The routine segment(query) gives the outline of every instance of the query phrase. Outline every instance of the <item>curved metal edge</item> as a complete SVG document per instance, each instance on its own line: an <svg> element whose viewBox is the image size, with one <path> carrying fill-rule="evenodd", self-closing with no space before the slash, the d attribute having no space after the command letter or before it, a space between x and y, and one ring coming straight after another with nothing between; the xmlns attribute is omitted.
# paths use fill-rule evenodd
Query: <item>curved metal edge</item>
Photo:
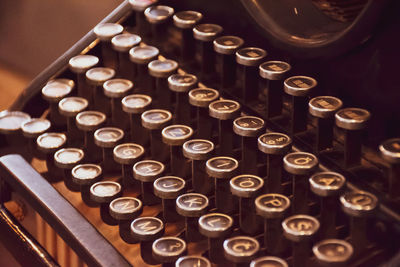
<svg viewBox="0 0 400 267"><path fill-rule="evenodd" d="M21 156L16 154L12 154L0 157L0 176L7 184L27 201L41 216L63 239L76 253L82 260L90 266L132 266L90 223L58 192Z"/></svg>
<svg viewBox="0 0 400 267"><path fill-rule="evenodd" d="M360 44L368 40L382 15L382 11L391 0L384 0L380 1L370 0L356 19L345 30L324 42L320 42L312 45L304 42L295 42L289 38L290 35L270 18L269 16L265 16L265 12L260 11L256 1L248 0L240 0L249 15L261 31L261 34L268 38L271 42L275 46L287 51L296 56L303 58L330 57L345 53Z"/></svg>
<svg viewBox="0 0 400 267"><path fill-rule="evenodd" d="M40 266L55 267L59 265L49 254L25 229L9 212L3 205L0 205L0 240L5 246L5 247L22 266Z"/></svg>
<svg viewBox="0 0 400 267"><path fill-rule="evenodd" d="M36 95L42 87L49 79L60 71L67 66L70 58L80 53L87 47L95 40L96 40L96 36L92 30L91 30L61 56L39 74L28 86L19 96L14 103L10 106L9 110L23 110L28 101ZM130 5L128 1L124 1L106 17L99 23L116 22L125 16L129 14L132 10Z"/></svg>

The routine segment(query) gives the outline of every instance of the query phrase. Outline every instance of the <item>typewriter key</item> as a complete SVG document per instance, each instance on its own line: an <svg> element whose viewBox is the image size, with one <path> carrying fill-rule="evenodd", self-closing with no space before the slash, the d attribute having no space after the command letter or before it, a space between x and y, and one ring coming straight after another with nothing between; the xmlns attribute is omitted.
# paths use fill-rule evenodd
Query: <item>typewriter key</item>
<svg viewBox="0 0 400 267"><path fill-rule="evenodd" d="M307 130L308 103L308 97L312 94L315 89L317 85L317 81L311 77L303 76L294 76L287 78L284 82L284 89L285 93L291 96L291 103L290 118L291 120L289 129L291 134L296 134Z"/></svg>
<svg viewBox="0 0 400 267"><path fill-rule="evenodd" d="M211 139L212 131L212 122L209 118L208 109L209 104L219 98L219 93L215 89L207 88L198 88L190 91L189 94L189 102L191 105L196 107L197 118L196 121L197 132L196 134L197 138L206 139Z"/></svg>
<svg viewBox="0 0 400 267"><path fill-rule="evenodd" d="M26 113L18 111L11 111L5 110L0 112L0 144L3 146L9 145L8 146L17 148L25 145L26 143L22 135L21 130L21 125L26 121L31 119L30 115Z"/></svg>
<svg viewBox="0 0 400 267"><path fill-rule="evenodd" d="M149 27L148 23L145 18L144 11L149 7L154 4L155 4L159 1L157 0L129 0L129 2L132 8L135 13L135 17L136 31L138 32L143 36L147 36L149 33Z"/></svg>
<svg viewBox="0 0 400 267"><path fill-rule="evenodd" d="M259 74L264 80L264 88L266 103L266 117L270 118L278 116L282 114L282 80L285 79L288 73L291 69L291 65L286 62L280 61L268 61L263 63L259 67Z"/></svg>
<svg viewBox="0 0 400 267"><path fill-rule="evenodd" d="M90 89L87 85L86 82L86 78L85 74L87 70L91 69L99 63L99 58L95 56L91 55L78 55L74 57L72 57L69 61L69 69L74 73L76 73L77 91L78 96L86 99L90 101L91 101L92 97L92 93Z"/></svg>
<svg viewBox="0 0 400 267"><path fill-rule="evenodd" d="M163 222L159 219L155 217L141 217L134 220L131 224L131 233L134 238L140 241L140 248L141 256L144 261L149 264L155 265L157 263L152 256L152 247L153 241L161 237L164 233L164 226Z"/></svg>
<svg viewBox="0 0 400 267"><path fill-rule="evenodd" d="M272 193L270 194L265 194L257 197L255 201L256 213L264 219L264 245L268 254L271 255L279 255L285 251L287 245L285 241L282 237L282 229L281 224L284 217L288 212L290 205L290 200L286 196L279 194Z"/></svg>
<svg viewBox="0 0 400 267"><path fill-rule="evenodd" d="M176 92L176 99L174 115L175 114L174 122L184 124L189 126L192 124L191 117L191 110L188 97L188 91L196 87L198 81L196 76L189 74L172 74L168 79L168 85L170 90Z"/></svg>
<svg viewBox="0 0 400 267"><path fill-rule="evenodd" d="M136 68L136 72L135 81L137 86L135 87L137 88L136 92L146 94L150 96L154 96L155 82L153 78L149 75L148 68L148 63L149 63L157 58L159 54L159 50L155 47L151 46L138 46L133 48L129 51L129 55L130 61L134 63L134 68Z"/></svg>
<svg viewBox="0 0 400 267"><path fill-rule="evenodd" d="M246 236L237 236L228 239L224 241L223 245L224 249L224 254L227 259L238 266L248 266L254 257L255 258L260 249L259 243L256 239Z"/></svg>
<svg viewBox="0 0 400 267"><path fill-rule="evenodd" d="M102 157L103 155L102 167L105 172L117 172L120 168L117 163L112 160L113 156L113 151L114 147L118 145L122 140L124 136L124 132L118 128L109 127L105 127L99 129L94 132L94 141L97 146L102 148Z"/></svg>
<svg viewBox="0 0 400 267"><path fill-rule="evenodd" d="M368 228L368 217L375 213L378 205L378 201L377 197L370 193L366 192L358 191L360 192L350 192L346 193L340 197L340 201L342 205L342 209L346 214L350 216L350 241L353 246L356 253L357 254L365 247L370 243L367 238Z"/></svg>
<svg viewBox="0 0 400 267"><path fill-rule="evenodd" d="M49 115L50 120L54 126L55 125L60 126L65 125L65 121L60 114L58 109L58 105L59 101L65 97L70 94L74 86L74 81L62 79L62 81L56 80L51 81L51 82L46 84L42 89L42 95L45 100L49 103L50 114ZM70 84L66 81L71 81Z"/></svg>
<svg viewBox="0 0 400 267"><path fill-rule="evenodd" d="M124 143L114 147L113 152L113 157L115 162L121 164L122 168L122 184L126 187L133 184L134 180L132 180L133 174L132 165L139 161L143 155L145 151L143 147L137 144L131 143Z"/></svg>
<svg viewBox="0 0 400 267"><path fill-rule="evenodd" d="M156 179L162 175L165 169L165 165L160 162L152 160L144 160L136 163L133 167L133 175L135 179L141 181L141 197L143 204L148 205L152 205L158 203L158 198L154 195L153 190L153 183Z"/></svg>
<svg viewBox="0 0 400 267"><path fill-rule="evenodd" d="M235 53L244 43L243 39L239 37L235 36L223 36L218 38L213 41L213 46L214 50L218 55L220 65L219 76L220 87L219 89L221 95L223 90L229 90L231 93L235 85L236 77L236 70Z"/></svg>
<svg viewBox="0 0 400 267"><path fill-rule="evenodd" d="M115 52L112 48L111 41L113 37L122 33L124 29L122 25L115 23L99 23L93 30L100 42L102 54L102 58L101 58L103 66L111 68L116 69L117 65L117 56Z"/></svg>
<svg viewBox="0 0 400 267"><path fill-rule="evenodd" d="M170 123L172 119L172 115L169 111L160 109L154 109L143 112L141 116L142 122L143 127L149 130L151 153L152 158L165 163L169 156L169 151L166 145L162 141L162 135L161 130L165 127Z"/></svg>
<svg viewBox="0 0 400 267"><path fill-rule="evenodd" d="M79 192L80 188L76 184L72 183L71 171L75 165L79 164L83 159L84 155L84 154L83 150L76 148L63 148L54 153L54 158L55 164L58 168L63 169L64 175L63 174L64 182L65 186L70 190L75 192Z"/></svg>
<svg viewBox="0 0 400 267"><path fill-rule="evenodd" d="M201 216L198 221L199 229L198 227L200 233L208 238L208 257L212 263L221 263L225 261L223 254L223 243L226 237L232 233L233 227L233 220L230 216L220 213L212 213Z"/></svg>
<svg viewBox="0 0 400 267"><path fill-rule="evenodd" d="M193 32L192 30L195 25L199 23L203 16L201 13L194 11L183 11L175 13L173 17L173 21L175 26L180 29L181 36L180 53L180 61L184 63L192 59L195 52L195 43L193 37Z"/></svg>
<svg viewBox="0 0 400 267"><path fill-rule="evenodd" d="M88 102L91 104L91 108L99 111L104 113L108 117L110 117L111 111L108 98L104 94L103 84L108 80L113 78L115 75L115 71L110 68L99 67L90 69L86 72L86 76L88 83L91 87L91 96Z"/></svg>
<svg viewBox="0 0 400 267"><path fill-rule="evenodd" d="M258 117L250 116L244 116L238 118L234 120L233 125L233 130L237 135L241 136L242 155L241 156L241 166L242 172L246 173L257 174L258 172L257 166L258 160L258 151L254 148L257 147L257 137L264 131L265 125L264 120Z"/></svg>
<svg viewBox="0 0 400 267"><path fill-rule="evenodd" d="M103 113L96 111L84 111L78 114L75 117L77 128L84 132L84 149L86 153L87 157L89 161L98 162L101 160L102 156L101 157L102 151L99 147L95 145L94 140L94 132L104 124L106 117Z"/></svg>
<svg viewBox="0 0 400 267"><path fill-rule="evenodd" d="M340 194L343 192L346 182L346 178L338 173L332 172L318 172L312 176L309 180L311 191L320 197L321 201L320 204L320 219L321 227L320 232L322 237L327 238L331 238L336 237L336 214L339 207L339 203L338 199Z"/></svg>
<svg viewBox="0 0 400 267"><path fill-rule="evenodd" d="M292 192L293 196L292 203L292 210L293 214L303 213L307 213L308 209L307 194L308 196L308 183L307 179L315 170L318 166L318 161L317 157L310 153L302 152L295 152L286 155L283 159L284 164L284 168L288 173L292 175Z"/></svg>
<svg viewBox="0 0 400 267"><path fill-rule="evenodd" d="M127 115L123 112L122 107L122 98L128 94L133 88L133 84L131 81L124 79L113 79L106 81L103 85L104 95L110 98L111 106L111 120L112 126L118 127L124 130L128 129L129 124Z"/></svg>
<svg viewBox="0 0 400 267"><path fill-rule="evenodd" d="M255 197L259 194L264 185L264 181L260 177L253 175L247 174L243 174L235 177L230 180L230 189L233 195L237 196L239 199L239 224L241 232L253 235L261 232L261 222L260 218L256 214L256 210L254 201Z"/></svg>
<svg viewBox="0 0 400 267"><path fill-rule="evenodd" d="M176 209L177 213L185 218L185 238L186 242L198 242L202 237L198 231L198 220L200 216L204 215L207 211L209 203L208 198L204 195L196 193L187 193L179 196L176 200Z"/></svg>
<svg viewBox="0 0 400 267"><path fill-rule="evenodd" d="M192 179L192 186L194 191L204 194L209 194L212 190L212 185L208 179L205 169L206 161L210 158L213 153L214 149L214 145L211 141L200 139L195 139L187 141L183 144L183 153L185 157L191 159Z"/></svg>
<svg viewBox="0 0 400 267"><path fill-rule="evenodd" d="M167 59L165 60L154 60L149 63L148 66L150 76L154 77L156 84L156 92L154 101L157 107L164 109L171 110L171 93L168 87L168 77L176 72L178 65L176 61Z"/></svg>
<svg viewBox="0 0 400 267"><path fill-rule="evenodd" d="M295 215L287 218L282 222L282 226L284 235L288 240L292 241L292 266L297 267L308 266L308 261L311 250L311 240L319 229L320 225L318 220L311 216L305 215L299 214L301 215Z"/></svg>
<svg viewBox="0 0 400 267"><path fill-rule="evenodd" d="M113 48L118 54L118 63L116 69L119 77L130 80L133 80L135 76L133 64L129 59L129 50L133 47L139 45L141 41L141 37L135 34L128 33L125 33L114 36L112 39L111 42Z"/></svg>
<svg viewBox="0 0 400 267"><path fill-rule="evenodd" d="M59 113L65 117L66 117L67 125L68 144L77 146L81 147L82 145L83 134L79 131L76 125L75 120L76 115L86 109L88 105L88 101L84 98L78 97L67 97L58 102Z"/></svg>
<svg viewBox="0 0 400 267"><path fill-rule="evenodd" d="M187 246L185 241L179 238L175 237L161 237L153 242L152 249L153 256L155 259L163 264L163 266L173 266L177 259L186 254Z"/></svg>
<svg viewBox="0 0 400 267"><path fill-rule="evenodd" d="M198 54L200 58L201 76L201 80L205 80L206 76L210 74L215 72L215 55L213 49L213 40L218 37L223 30L221 26L214 24L198 24L193 29L193 36L197 41L199 45L199 49Z"/></svg>
<svg viewBox="0 0 400 267"><path fill-rule="evenodd" d="M170 160L171 170L172 174L179 176L186 177L187 171L186 165L186 161L183 155L182 146L188 139L190 139L193 134L193 130L189 127L184 125L173 125L165 127L162 131L162 139L164 143L169 146L170 150Z"/></svg>
<svg viewBox="0 0 400 267"><path fill-rule="evenodd" d="M289 266L286 261L278 257L268 256L264 256L266 257L261 257L254 260L250 263L250 267L289 267Z"/></svg>
<svg viewBox="0 0 400 267"><path fill-rule="evenodd" d="M215 194L215 206L219 212L225 213L229 214L235 211L238 203L238 199L233 195L231 194L229 180L237 173L239 164L237 160L233 158L229 157L216 157L209 159L206 163L206 170L208 175L214 180L215 188L214 196Z"/></svg>
<svg viewBox="0 0 400 267"><path fill-rule="evenodd" d="M194 266L201 267L211 267L211 263L210 262L207 258L200 256L193 255L191 256L185 256L181 257L176 261L175 266L176 267L190 267Z"/></svg>
<svg viewBox="0 0 400 267"><path fill-rule="evenodd" d="M267 178L265 182L265 192L275 192L279 193L282 192L283 161L284 155L291 149L292 141L290 137L282 133L272 132L261 135L258 139L258 149L262 152L266 154L267 164Z"/></svg>
<svg viewBox="0 0 400 267"><path fill-rule="evenodd" d="M53 175L58 174L59 169L55 167L54 162L54 153L65 145L67 138L65 134L61 133L55 133L49 132L51 133L45 133L39 136L36 140L38 150L45 154L46 162L48 173L50 173Z"/></svg>
<svg viewBox="0 0 400 267"><path fill-rule="evenodd" d="M345 240L335 239L327 239L319 242L313 246L313 253L316 258L318 263L322 266L329 266L342 267L347 266L347 263L353 255L353 248L350 243L346 242Z"/></svg>
<svg viewBox="0 0 400 267"><path fill-rule="evenodd" d="M132 94L134 95L129 95L123 98L121 102L122 104L122 108L124 112L128 113L129 117L130 127L130 140L134 142L142 145L146 145L148 141L148 134L141 124L141 114L150 106L152 102L152 98L150 96L138 94Z"/></svg>
<svg viewBox="0 0 400 267"><path fill-rule="evenodd" d="M98 165L94 164L81 164L74 167L71 172L72 176L72 183L79 185L83 202L87 205L91 207L95 206L98 204L90 199L90 187L95 183L99 181L103 178L102 168Z"/></svg>
<svg viewBox="0 0 400 267"><path fill-rule="evenodd" d="M247 47L239 49L236 53L236 62L239 66L240 64L241 76L239 79L240 83L240 88L241 90L240 95L244 102L247 103L258 99L259 87L258 83L259 79L258 71L258 67L267 55L267 52L263 49L255 47Z"/></svg>
<svg viewBox="0 0 400 267"><path fill-rule="evenodd" d="M233 120L240 115L240 105L238 102L231 100L219 100L212 102L209 106L209 115L214 118L218 120L218 145L219 143L218 151L220 155L226 155L233 156L234 144L234 136L232 132L232 128Z"/></svg>
<svg viewBox="0 0 400 267"><path fill-rule="evenodd" d="M120 183L109 181L102 181L96 183L91 186L90 191L90 196L91 200L99 204L100 204L100 215L102 219L106 224L111 225L118 225L118 221L111 217L110 212L109 205L111 201L121 196L122 192Z"/></svg>
<svg viewBox="0 0 400 267"><path fill-rule="evenodd" d="M171 7L163 5L152 6L147 8L144 12L146 19L151 25L151 44L161 44L165 43L168 36L167 33L170 19L174 13L174 9Z"/></svg>
<svg viewBox="0 0 400 267"><path fill-rule="evenodd" d="M319 96L310 100L309 105L309 112L312 116L316 117L316 146L315 150L318 152L325 149L332 148L333 132L334 118L334 114L341 108L343 104L341 100L335 97L329 96Z"/></svg>
<svg viewBox="0 0 400 267"><path fill-rule="evenodd" d="M110 202L109 207L110 214L114 219L118 221L120 237L127 243L131 244L139 242L131 236L130 228L132 220L136 219L142 212L143 206L142 208L142 203L139 199L132 197L119 197Z"/></svg>
<svg viewBox="0 0 400 267"><path fill-rule="evenodd" d="M178 220L179 217L176 211L175 206L175 202L176 198L184 192L185 188L185 181L181 178L174 176L166 176L156 179L153 184L154 190L154 194L162 199L163 213L163 218L164 222L172 222Z"/></svg>
<svg viewBox="0 0 400 267"><path fill-rule="evenodd" d="M46 119L38 118L34 118L26 121L21 124L22 135L28 139L28 152L36 156L38 154L36 142L37 137L47 131L48 131L51 125L50 121Z"/></svg>
<svg viewBox="0 0 400 267"><path fill-rule="evenodd" d="M355 166L360 164L361 156L362 132L365 127L366 127L371 115L367 110L358 108L346 108L338 111L335 115L336 122L336 126L344 130L344 163L345 167L350 167Z"/></svg>
<svg viewBox="0 0 400 267"><path fill-rule="evenodd" d="M390 139L383 142L379 147L380 152L382 157L385 161L389 163L388 178L389 195L393 198L397 198L400 196L399 191L400 185L399 181L400 177L400 139L396 138L394 139Z"/></svg>

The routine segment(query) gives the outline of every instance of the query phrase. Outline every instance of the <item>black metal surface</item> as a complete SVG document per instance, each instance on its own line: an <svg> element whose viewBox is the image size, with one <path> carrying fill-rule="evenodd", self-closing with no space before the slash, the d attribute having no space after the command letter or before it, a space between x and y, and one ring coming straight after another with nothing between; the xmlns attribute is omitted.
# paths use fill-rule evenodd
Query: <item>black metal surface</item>
<svg viewBox="0 0 400 267"><path fill-rule="evenodd" d="M125 259L107 240L67 201L38 173L19 155L7 155L0 158L0 177L25 199L63 239L77 254L80 258L90 266L131 266Z"/></svg>
<svg viewBox="0 0 400 267"><path fill-rule="evenodd" d="M0 233L1 231L0 240L4 246L22 266L40 266L55 267L59 265L48 253L25 229L9 212L3 205L0 205Z"/></svg>

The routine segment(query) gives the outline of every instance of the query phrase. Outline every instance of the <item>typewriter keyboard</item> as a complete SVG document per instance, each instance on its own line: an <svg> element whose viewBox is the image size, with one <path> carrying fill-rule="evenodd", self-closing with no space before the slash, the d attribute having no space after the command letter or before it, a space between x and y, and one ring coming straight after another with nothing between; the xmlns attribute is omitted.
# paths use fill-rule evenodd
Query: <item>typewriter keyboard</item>
<svg viewBox="0 0 400 267"><path fill-rule="evenodd" d="M362 107L347 107L345 101L326 93L318 84L318 78L295 68L295 62L268 54L267 47L253 47L250 40L245 40L207 20L207 15L194 11L179 11L155 1L129 0L133 10L116 23L102 23L93 28L97 38L78 55L70 58L68 66L43 85L28 113L20 111L2 111L0 118L0 131L9 151L16 147L53 186L60 192L135 266L157 265L182 267L187 266L377 266L390 260L399 249L400 225L399 205L400 139L383 140L379 149L364 145L371 113Z"/></svg>

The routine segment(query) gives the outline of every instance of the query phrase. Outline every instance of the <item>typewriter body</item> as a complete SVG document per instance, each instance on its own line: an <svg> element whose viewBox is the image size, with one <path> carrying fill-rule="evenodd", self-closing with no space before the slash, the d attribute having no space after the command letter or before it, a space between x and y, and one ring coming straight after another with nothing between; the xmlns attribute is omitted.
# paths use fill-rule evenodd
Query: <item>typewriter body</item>
<svg viewBox="0 0 400 267"><path fill-rule="evenodd" d="M37 77L9 109L0 113L1 159L0 157L1 228L4 235L1 240L22 265L55 266L152 266L400 266L400 138L396 73L399 21L396 15L400 5L394 1L245 1L197 1L131 0L123 3L69 50ZM37 213L35 233L29 234L7 208L16 196Z"/></svg>

